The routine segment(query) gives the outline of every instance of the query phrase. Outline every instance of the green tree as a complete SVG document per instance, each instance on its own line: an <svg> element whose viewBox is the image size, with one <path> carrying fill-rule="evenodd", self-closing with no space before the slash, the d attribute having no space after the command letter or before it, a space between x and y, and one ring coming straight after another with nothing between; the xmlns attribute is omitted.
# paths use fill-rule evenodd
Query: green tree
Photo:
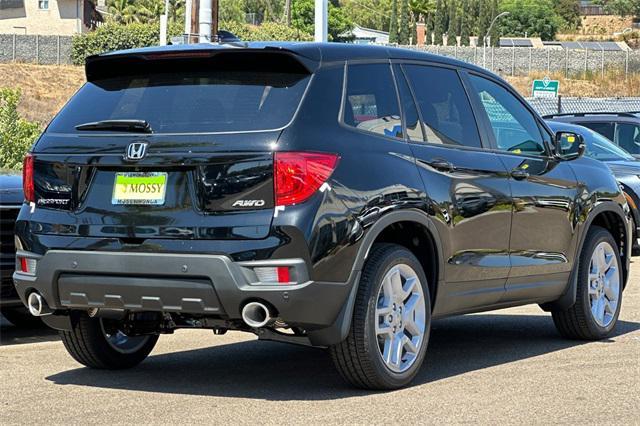
<svg viewBox="0 0 640 426"><path fill-rule="evenodd" d="M398 43L402 45L409 45L409 33L410 29L409 24L409 11L408 0L401 0L400 16L400 20L398 34Z"/></svg>
<svg viewBox="0 0 640 426"><path fill-rule="evenodd" d="M501 33L506 36L519 37L523 37L525 34L530 37L540 37L544 40L553 40L560 26L561 21L560 17L556 14L552 0L503 0L501 5L502 11L508 11L509 15L501 18L496 25L500 25Z"/></svg>
<svg viewBox="0 0 640 426"><path fill-rule="evenodd" d="M490 38L490 42L492 46L499 46L500 30L500 23L496 21L491 29L490 33L488 35ZM498 4L498 0L492 0L490 8L490 24L494 19L500 12Z"/></svg>
<svg viewBox="0 0 640 426"><path fill-rule="evenodd" d="M159 16L165 13L165 2L162 0L143 0L139 1L129 0L107 0L108 20L114 21L121 24L144 23L152 23L159 22ZM170 0L169 5L169 22L183 22L184 16L184 0Z"/></svg>
<svg viewBox="0 0 640 426"><path fill-rule="evenodd" d="M245 15L244 0L219 0L219 20L227 22L237 22L241 23L245 22Z"/></svg>
<svg viewBox="0 0 640 426"><path fill-rule="evenodd" d="M417 22L415 18L415 17L412 18L411 29L411 44L415 45L417 40Z"/></svg>
<svg viewBox="0 0 640 426"><path fill-rule="evenodd" d="M185 5L185 0L170 0L169 17L169 21L173 23L177 22L184 23Z"/></svg>
<svg viewBox="0 0 640 426"><path fill-rule="evenodd" d="M427 16L425 22L425 24L426 44L430 45L433 43L432 36L432 35L434 31L434 16L433 12L430 12Z"/></svg>
<svg viewBox="0 0 640 426"><path fill-rule="evenodd" d="M460 22L460 26L461 46L469 46L470 42L471 29L470 20L471 22L470 15L470 5L468 0L462 0Z"/></svg>
<svg viewBox="0 0 640 426"><path fill-rule="evenodd" d="M436 0L409 0L409 7L416 21L426 20L427 15L435 11L436 7Z"/></svg>
<svg viewBox="0 0 640 426"><path fill-rule="evenodd" d="M139 22L151 23L152 22L159 22L160 15L164 14L165 5L163 1L159 0L144 0L135 3L135 13L139 20Z"/></svg>
<svg viewBox="0 0 640 426"><path fill-rule="evenodd" d="M21 95L19 90L6 88L0 88L0 168L17 170L21 169L24 156L30 148L40 133L39 124L30 122L20 117L17 109Z"/></svg>
<svg viewBox="0 0 640 426"><path fill-rule="evenodd" d="M266 22L277 22L281 20L283 16L285 2L281 0L244 0L244 10L246 13L254 15L257 23Z"/></svg>
<svg viewBox="0 0 640 426"><path fill-rule="evenodd" d="M389 31L390 19L392 4L392 0L343 0L340 5L348 18L354 23L360 26L385 31Z"/></svg>
<svg viewBox="0 0 640 426"><path fill-rule="evenodd" d="M135 7L130 0L109 0L107 4L107 8L109 15L109 19L110 19L118 23L127 24L140 21L140 17L137 15L137 11Z"/></svg>
<svg viewBox="0 0 640 426"><path fill-rule="evenodd" d="M452 46L457 44L456 36L458 35L458 19L456 11L457 7L455 0L449 0L448 26L447 33L447 45Z"/></svg>
<svg viewBox="0 0 640 426"><path fill-rule="evenodd" d="M399 39L398 28L398 15L397 0L392 0L392 4L390 20L389 31L389 43L398 43Z"/></svg>
<svg viewBox="0 0 640 426"><path fill-rule="evenodd" d="M443 34L445 33L447 24L447 19L445 10L445 6L443 0L437 0L435 13L434 18L434 36L436 45L442 45L443 39Z"/></svg>
<svg viewBox="0 0 640 426"><path fill-rule="evenodd" d="M350 38L342 35L349 33L353 28L353 23L340 7L335 5L331 2L328 3L328 38L332 41L338 41ZM315 7L314 0L294 0L292 3L292 26L301 31L310 34L314 34L314 21Z"/></svg>
<svg viewBox="0 0 640 426"><path fill-rule="evenodd" d="M603 5L606 12L618 15L625 16L633 16L640 19L640 0L597 0L593 2L596 4Z"/></svg>
<svg viewBox="0 0 640 426"><path fill-rule="evenodd" d="M489 0L478 0L478 13L477 26L476 30L478 38L478 46L484 46L484 39L487 35L487 31L489 26L492 19Z"/></svg>
<svg viewBox="0 0 640 426"><path fill-rule="evenodd" d="M555 10L557 14L562 20L561 28L567 30L574 30L580 27L581 23L580 6L579 0L555 0Z"/></svg>

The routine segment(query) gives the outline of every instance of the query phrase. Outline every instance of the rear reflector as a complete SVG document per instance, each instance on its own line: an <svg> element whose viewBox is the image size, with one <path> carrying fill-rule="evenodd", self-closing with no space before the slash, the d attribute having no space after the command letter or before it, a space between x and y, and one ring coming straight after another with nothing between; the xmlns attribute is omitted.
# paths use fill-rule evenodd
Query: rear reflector
<svg viewBox="0 0 640 426"><path fill-rule="evenodd" d="M291 282L290 275L289 267L285 266L279 266L275 267L257 267L253 269L260 283L267 284L287 284Z"/></svg>
<svg viewBox="0 0 640 426"><path fill-rule="evenodd" d="M18 267L20 272L28 274L35 275L36 271L37 260L35 259L23 257L19 257L17 258L18 262Z"/></svg>
<svg viewBox="0 0 640 426"><path fill-rule="evenodd" d="M278 281L280 283L289 283L290 281L290 277L289 268L287 267L277 267Z"/></svg>
<svg viewBox="0 0 640 426"><path fill-rule="evenodd" d="M24 159L23 166L23 189L25 200L28 202L35 202L34 175L34 158L31 154L27 154Z"/></svg>
<svg viewBox="0 0 640 426"><path fill-rule="evenodd" d="M284 206L298 204L303 202L313 195L332 174L337 164L339 157L334 154L305 152L276 152L274 165L276 206Z"/></svg>

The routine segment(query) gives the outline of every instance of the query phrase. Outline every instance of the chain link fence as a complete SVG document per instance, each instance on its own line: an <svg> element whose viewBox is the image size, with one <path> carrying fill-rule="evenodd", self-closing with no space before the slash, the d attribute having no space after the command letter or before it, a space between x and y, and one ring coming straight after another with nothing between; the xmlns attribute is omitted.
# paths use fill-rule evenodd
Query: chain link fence
<svg viewBox="0 0 640 426"><path fill-rule="evenodd" d="M619 112L640 112L640 97L608 98L598 98L564 97L560 96L557 98L546 98L542 97L536 98L528 98L527 100L539 114L544 115L567 113Z"/></svg>
<svg viewBox="0 0 640 426"><path fill-rule="evenodd" d="M604 74L610 71L627 74L632 73L640 73L640 51L610 51L604 50L549 48L496 48L445 46L400 46L405 48L423 51L451 57L483 67L504 76L513 76L528 75L533 72L560 73L569 78L581 78L588 75ZM13 61L46 64L66 64L71 63L72 36L46 36L15 34L0 34L0 62L9 62Z"/></svg>
<svg viewBox="0 0 640 426"><path fill-rule="evenodd" d="M583 49L547 48L518 48L438 46L400 46L400 47L432 53L457 59L483 67L504 76L527 76L533 72L556 73L562 74L567 78L583 78L590 75L604 75L611 71L626 75L640 72L640 51L619 50L615 51Z"/></svg>

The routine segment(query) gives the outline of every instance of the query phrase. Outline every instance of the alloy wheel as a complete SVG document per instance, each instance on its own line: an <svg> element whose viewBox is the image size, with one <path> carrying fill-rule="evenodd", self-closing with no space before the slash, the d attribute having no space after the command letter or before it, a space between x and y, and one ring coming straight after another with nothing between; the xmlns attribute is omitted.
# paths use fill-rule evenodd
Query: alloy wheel
<svg viewBox="0 0 640 426"><path fill-rule="evenodd" d="M143 347L146 343L149 337L144 335L138 336L129 336L109 323L105 324L105 320L100 319L101 326L105 339L109 345L111 347L118 352L125 354L134 353Z"/></svg>
<svg viewBox="0 0 640 426"><path fill-rule="evenodd" d="M619 272L618 259L612 246L608 242L604 241L597 245L591 257L589 269L589 299L592 316L598 325L602 327L608 327L614 319L619 304L620 286L620 276Z"/></svg>
<svg viewBox="0 0 640 426"><path fill-rule="evenodd" d="M385 275L378 293L375 315L376 319L376 333L380 355L386 367L395 372L400 373L407 371L414 364L423 343L426 326L426 307L423 289L417 274L411 267L405 264L399 264L392 267Z"/></svg>

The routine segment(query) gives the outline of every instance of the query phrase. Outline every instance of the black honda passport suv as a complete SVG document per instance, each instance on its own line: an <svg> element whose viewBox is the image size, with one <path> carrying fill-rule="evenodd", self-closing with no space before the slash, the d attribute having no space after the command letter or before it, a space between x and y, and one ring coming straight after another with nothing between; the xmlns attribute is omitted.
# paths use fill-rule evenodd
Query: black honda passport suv
<svg viewBox="0 0 640 426"><path fill-rule="evenodd" d="M617 322L628 272L631 235L625 198L608 168L597 161L581 157L583 148L563 153L560 139L581 145L581 136L570 133L553 134L539 116L501 79L469 64L409 50L347 45L255 43L240 47L197 45L133 50L90 57L86 64L87 82L48 126L23 164L25 201L17 222L17 269L14 278L18 293L31 311L60 333L70 355L88 367L114 369L135 366L149 354L160 335L181 328L211 328L218 335L230 330L249 331L264 339L327 347L338 370L352 385L384 390L405 385L416 375L425 356L433 318L534 303L551 312L559 332L568 338L599 339L609 335Z"/></svg>

